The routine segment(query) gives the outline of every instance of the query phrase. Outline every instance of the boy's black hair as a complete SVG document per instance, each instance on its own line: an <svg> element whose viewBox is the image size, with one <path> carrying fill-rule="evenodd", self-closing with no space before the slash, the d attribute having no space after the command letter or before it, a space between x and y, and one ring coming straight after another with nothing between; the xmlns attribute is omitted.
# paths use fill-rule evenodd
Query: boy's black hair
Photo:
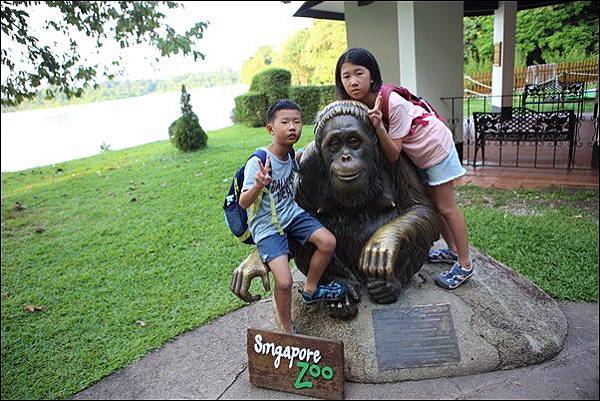
<svg viewBox="0 0 600 401"><path fill-rule="evenodd" d="M267 110L267 123L271 123L274 121L276 112L282 110L296 110L303 114L299 105L293 101L289 99L280 99Z"/></svg>
<svg viewBox="0 0 600 401"><path fill-rule="evenodd" d="M370 93L376 93L383 84L379 67L375 57L367 50L363 48L350 48L340 56L337 62L335 73L336 90L338 98L344 100L351 99L344 87L341 78L341 69L343 64L347 62L367 68L370 73L372 82L370 88Z"/></svg>

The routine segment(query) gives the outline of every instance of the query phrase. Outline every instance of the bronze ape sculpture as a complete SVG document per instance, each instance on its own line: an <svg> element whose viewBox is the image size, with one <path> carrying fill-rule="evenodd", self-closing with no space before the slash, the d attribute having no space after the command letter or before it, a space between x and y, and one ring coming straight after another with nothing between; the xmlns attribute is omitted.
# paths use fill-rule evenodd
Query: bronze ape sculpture
<svg viewBox="0 0 600 401"><path fill-rule="evenodd" d="M357 304L365 287L374 303L391 303L397 300L402 286L420 269L432 244L439 236L436 213L411 162L403 154L394 165L388 164L379 145L365 105L354 101L337 101L329 105L318 115L315 130L315 141L309 145L301 158L296 199L301 207L319 219L336 236L337 246L332 260L321 281L338 280L349 286L345 304L331 305L330 314L335 317L344 318L353 317L357 312ZM262 277L264 287L268 290L268 269L254 251L233 273L231 291L249 303L259 298L248 293L251 280L257 276ZM314 247L310 242L303 246L292 242L290 248L299 270L306 276Z"/></svg>

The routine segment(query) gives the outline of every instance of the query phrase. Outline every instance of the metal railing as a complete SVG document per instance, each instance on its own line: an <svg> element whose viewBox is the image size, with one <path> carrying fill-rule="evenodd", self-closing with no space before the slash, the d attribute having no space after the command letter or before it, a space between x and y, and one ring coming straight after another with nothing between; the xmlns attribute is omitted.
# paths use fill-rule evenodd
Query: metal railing
<svg viewBox="0 0 600 401"><path fill-rule="evenodd" d="M598 170L598 147L599 143L598 120L597 88L588 89L586 83L581 83L584 90L572 91L560 87L549 90L528 90L508 96L474 95L458 97L445 97L440 99L448 105L452 115L448 120L448 125L452 131L456 142L461 143L460 134L457 139L457 127L462 127L462 159L463 165L481 166L485 165L509 167L548 168L560 168L582 170ZM508 104L515 108L525 107L535 112L546 112L564 110L573 110L576 120L574 130L574 148L570 150L568 144L555 141L531 141L497 140L486 142L485 159L476 160L475 153L477 137L473 116L473 112L491 112L502 111L492 105L492 101L501 97L504 105ZM462 120L458 118L461 107L463 112Z"/></svg>

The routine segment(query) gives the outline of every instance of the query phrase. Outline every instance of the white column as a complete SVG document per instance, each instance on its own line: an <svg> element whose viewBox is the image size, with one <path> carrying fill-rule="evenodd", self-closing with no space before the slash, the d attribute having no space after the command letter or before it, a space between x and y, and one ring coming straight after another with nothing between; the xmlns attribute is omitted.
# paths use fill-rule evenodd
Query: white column
<svg viewBox="0 0 600 401"><path fill-rule="evenodd" d="M515 45L516 17L517 1L499 1L498 9L494 13L494 31L493 35L494 49L495 53L498 45L500 48L500 60L494 60L492 72L492 111L498 111L512 107L512 98L514 82L514 65Z"/></svg>
<svg viewBox="0 0 600 401"><path fill-rule="evenodd" d="M426 99L444 116L449 119L452 117L452 103L449 101L441 102L440 97L461 97L463 93L463 1L405 1L389 2L377 1L360 7L356 1L346 1L344 11L346 23L348 47L364 47L374 54L380 67L384 83L401 84L417 95ZM457 143L462 142L462 101L456 101L454 109L454 138Z"/></svg>
<svg viewBox="0 0 600 401"><path fill-rule="evenodd" d="M462 99L454 100L454 108L451 100L442 101L441 97L463 97L463 18L464 10L462 1L399 1L398 6L398 33L400 48L400 68L401 84L417 95L427 100L445 117L449 120L454 117L449 123L454 133L454 140L458 147L459 153L463 153L460 144L462 140Z"/></svg>
<svg viewBox="0 0 600 401"><path fill-rule="evenodd" d="M397 6L395 2L376 2L363 6L359 6L357 1L344 1L344 10L348 48L360 47L368 50L375 56L381 71L383 81L387 83L400 83L400 74L398 34Z"/></svg>

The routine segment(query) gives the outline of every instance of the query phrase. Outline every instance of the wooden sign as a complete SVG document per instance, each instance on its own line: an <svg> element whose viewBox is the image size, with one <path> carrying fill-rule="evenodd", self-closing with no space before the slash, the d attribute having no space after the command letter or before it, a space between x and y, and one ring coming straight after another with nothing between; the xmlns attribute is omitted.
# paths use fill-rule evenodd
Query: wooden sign
<svg viewBox="0 0 600 401"><path fill-rule="evenodd" d="M501 66L501 56L502 46L502 42L496 42L494 44L493 61L493 65L496 66Z"/></svg>
<svg viewBox="0 0 600 401"><path fill-rule="evenodd" d="M247 334L247 348L250 383L258 387L263 387L321 398L334 399L343 399L344 369L343 342L301 335L290 335L282 333L249 328Z"/></svg>

